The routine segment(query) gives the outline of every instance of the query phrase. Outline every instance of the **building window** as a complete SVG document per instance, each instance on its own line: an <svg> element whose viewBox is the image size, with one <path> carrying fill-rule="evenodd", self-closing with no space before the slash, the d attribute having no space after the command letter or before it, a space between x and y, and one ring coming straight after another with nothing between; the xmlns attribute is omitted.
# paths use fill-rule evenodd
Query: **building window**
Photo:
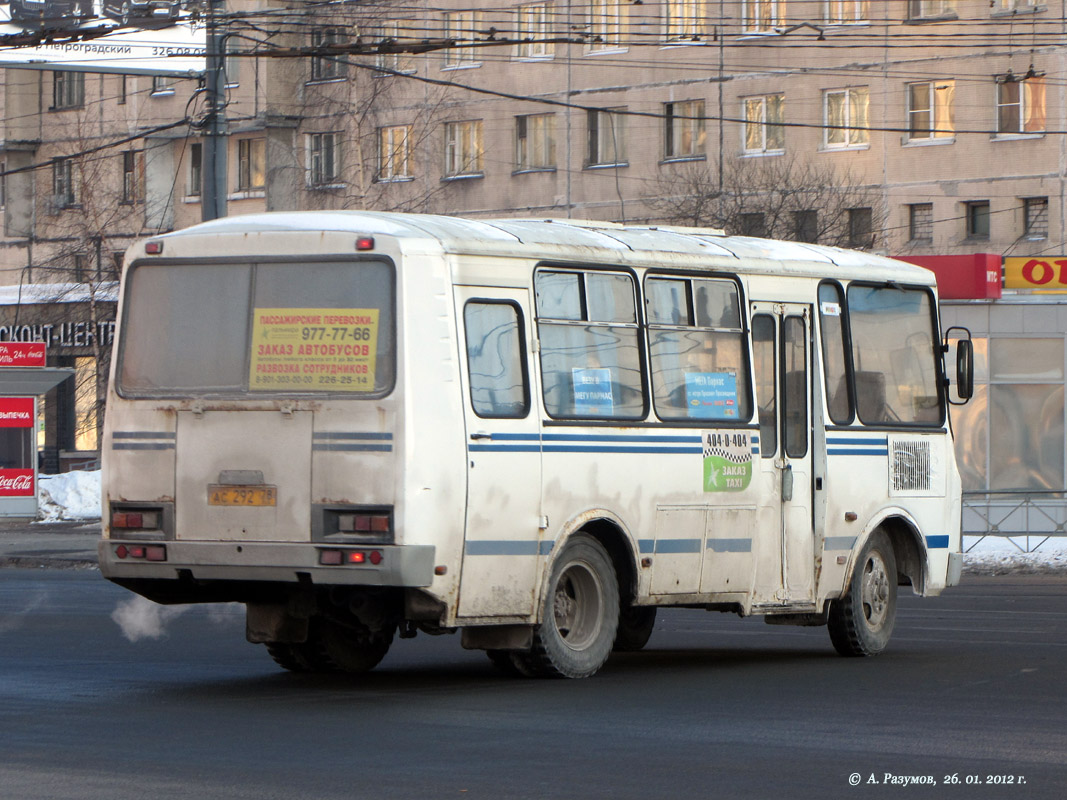
<svg viewBox="0 0 1067 800"><path fill-rule="evenodd" d="M739 214L739 233L744 236L761 237L766 237L766 229L765 214L761 212L751 212Z"/></svg>
<svg viewBox="0 0 1067 800"><path fill-rule="evenodd" d="M1020 78L1010 74L997 78L997 134L1031 134L1044 132L1046 123L1045 83L1040 77L1028 78Z"/></svg>
<svg viewBox="0 0 1067 800"><path fill-rule="evenodd" d="M53 110L80 108L84 105L85 87L84 80L85 74L80 72L53 71Z"/></svg>
<svg viewBox="0 0 1067 800"><path fill-rule="evenodd" d="M794 227L794 239L800 242L817 243L818 239L818 214L817 210L801 210L793 213Z"/></svg>
<svg viewBox="0 0 1067 800"><path fill-rule="evenodd" d="M171 76L164 76L158 75L152 77L152 82L151 95L166 96L173 95L175 91L171 81Z"/></svg>
<svg viewBox="0 0 1067 800"><path fill-rule="evenodd" d="M454 41L456 46L449 47L445 51L445 68L450 69L480 66L480 62L476 58L476 48L463 45L469 45L475 40L480 22L480 13L475 11L445 12L445 39Z"/></svg>
<svg viewBox="0 0 1067 800"><path fill-rule="evenodd" d="M869 90L865 87L826 91L824 95L824 143L826 148L843 148L863 146L869 144Z"/></svg>
<svg viewBox="0 0 1067 800"><path fill-rule="evenodd" d="M1024 237L1030 239L1046 239L1048 235L1048 197L1027 198L1023 199L1024 221Z"/></svg>
<svg viewBox="0 0 1067 800"><path fill-rule="evenodd" d="M411 32L419 30L418 24L412 20L388 20L381 23L379 29L380 37L383 42L391 42L395 44L414 38ZM416 72L414 57L410 54L397 52L387 53L376 53L375 64L379 68L408 74Z"/></svg>
<svg viewBox="0 0 1067 800"><path fill-rule="evenodd" d="M241 50L242 41L240 37L225 37L225 49L222 59L222 69L225 87L238 87L240 82Z"/></svg>
<svg viewBox="0 0 1067 800"><path fill-rule="evenodd" d="M1033 9L1037 7L1040 3L1036 0L992 0L993 12L1008 12L1016 10Z"/></svg>
<svg viewBox="0 0 1067 800"><path fill-rule="evenodd" d="M747 98L743 101L745 118L744 133L744 152L749 154L784 151L784 95L775 94L766 96Z"/></svg>
<svg viewBox="0 0 1067 800"><path fill-rule="evenodd" d="M340 180L340 133L336 132L325 132L307 134L307 185L312 188L323 188L338 184Z"/></svg>
<svg viewBox="0 0 1067 800"><path fill-rule="evenodd" d="M343 55L328 55L322 53L311 56L310 65L310 81L325 81L343 78L346 73L346 66ZM338 28L322 28L312 30L310 34L310 45L313 50L326 50L332 46L344 43L344 38L342 30Z"/></svg>
<svg viewBox="0 0 1067 800"><path fill-rule="evenodd" d="M444 176L448 178L481 176L483 171L482 120L451 122L445 123L445 139Z"/></svg>
<svg viewBox="0 0 1067 800"><path fill-rule="evenodd" d="M909 240L913 242L931 242L933 238L933 204L929 203L909 204Z"/></svg>
<svg viewBox="0 0 1067 800"><path fill-rule="evenodd" d="M665 33L668 41L685 40L699 40L704 32L705 18L703 13L704 5L702 0L667 0L666 7Z"/></svg>
<svg viewBox="0 0 1067 800"><path fill-rule="evenodd" d="M530 5L520 6L517 11L517 35L518 43L516 49L516 57L529 59L552 58L554 51L554 45L547 41L552 35L550 19L551 6L545 2Z"/></svg>
<svg viewBox="0 0 1067 800"><path fill-rule="evenodd" d="M868 20L869 6L868 0L825 0L825 7L824 22L831 25L863 22Z"/></svg>
<svg viewBox="0 0 1067 800"><path fill-rule="evenodd" d="M191 143L189 153L189 167L187 179L186 195L192 197L200 197L202 190L203 148L201 143Z"/></svg>
<svg viewBox="0 0 1067 800"><path fill-rule="evenodd" d="M990 205L988 201L975 201L966 204L966 236L970 239L988 239L990 235Z"/></svg>
<svg viewBox="0 0 1067 800"><path fill-rule="evenodd" d="M781 0L742 0L742 30L747 33L768 32L778 25L781 19L780 14Z"/></svg>
<svg viewBox="0 0 1067 800"><path fill-rule="evenodd" d="M955 16L955 0L908 0L908 18L912 20L952 17Z"/></svg>
<svg viewBox="0 0 1067 800"><path fill-rule="evenodd" d="M254 139L241 139L237 142L238 148L237 191L245 192L265 189L265 139L261 138Z"/></svg>
<svg viewBox="0 0 1067 800"><path fill-rule="evenodd" d="M57 159L52 162L52 204L55 209L62 209L74 206L77 202L72 159Z"/></svg>
<svg viewBox="0 0 1067 800"><path fill-rule="evenodd" d="M849 246L855 248L869 248L873 246L874 242L872 209L868 207L848 209L849 242Z"/></svg>
<svg viewBox="0 0 1067 800"><path fill-rule="evenodd" d="M555 114L537 114L516 117L516 171L544 169L555 168Z"/></svg>
<svg viewBox="0 0 1067 800"><path fill-rule="evenodd" d="M588 29L589 41L588 48L592 52L623 49L623 28L626 12L621 0L589 0L589 14Z"/></svg>
<svg viewBox="0 0 1067 800"><path fill-rule="evenodd" d="M411 125L401 125L379 128L379 134L378 181L383 182L408 180L412 178L410 143L411 135Z"/></svg>
<svg viewBox="0 0 1067 800"><path fill-rule="evenodd" d="M665 103L665 159L702 158L705 139L704 100Z"/></svg>
<svg viewBox="0 0 1067 800"><path fill-rule="evenodd" d="M919 140L948 139L954 137L954 81L949 80L909 84L907 89L908 139L914 141Z"/></svg>
<svg viewBox="0 0 1067 800"><path fill-rule="evenodd" d="M7 193L6 188L6 161L0 161L0 208L3 208L6 204L6 197Z"/></svg>
<svg viewBox="0 0 1067 800"><path fill-rule="evenodd" d="M121 202L127 204L131 204L135 202L137 197L137 176L136 172L137 166L136 151L126 151L122 153L122 195Z"/></svg>
<svg viewBox="0 0 1067 800"><path fill-rule="evenodd" d="M619 113L625 108L597 110L590 109L587 113L588 141L588 151L587 166L617 165L626 163L624 134L625 126L625 116Z"/></svg>
<svg viewBox="0 0 1067 800"><path fill-rule="evenodd" d="M127 101L128 83L126 75L119 75L119 83L117 97L117 104L125 104Z"/></svg>

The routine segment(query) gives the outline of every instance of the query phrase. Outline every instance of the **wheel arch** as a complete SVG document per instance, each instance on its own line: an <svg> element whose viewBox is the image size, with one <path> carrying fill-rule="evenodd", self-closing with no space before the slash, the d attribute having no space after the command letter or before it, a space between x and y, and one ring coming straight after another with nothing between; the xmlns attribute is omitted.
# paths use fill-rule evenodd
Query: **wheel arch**
<svg viewBox="0 0 1067 800"><path fill-rule="evenodd" d="M631 602L636 598L638 589L638 577L636 549L633 540L622 521L603 509L589 511L572 519L565 528L565 533L558 537L552 549L552 557L546 562L544 572L541 577L538 595L538 608L544 595L545 585L549 578L554 560L564 548L568 540L576 534L586 534L598 541L608 553L617 577L622 603Z"/></svg>
<svg viewBox="0 0 1067 800"><path fill-rule="evenodd" d="M906 586L910 585L916 594L922 595L927 581L928 562L920 533L915 522L903 513L891 513L871 525L865 536L858 540L854 549L852 561L845 585L851 580L851 573L855 566L855 554L860 552L869 537L879 530L885 531L893 548L897 563L898 585Z"/></svg>

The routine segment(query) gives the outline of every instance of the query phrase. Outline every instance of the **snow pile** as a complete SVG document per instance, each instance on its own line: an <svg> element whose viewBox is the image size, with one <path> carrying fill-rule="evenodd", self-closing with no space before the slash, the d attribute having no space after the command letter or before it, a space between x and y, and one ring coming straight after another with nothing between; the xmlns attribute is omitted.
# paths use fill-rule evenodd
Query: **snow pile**
<svg viewBox="0 0 1067 800"><path fill-rule="evenodd" d="M991 536L982 537L965 536L963 544L965 570L983 574L1030 573L1045 572L1067 569L1067 536L1045 536L1015 537Z"/></svg>
<svg viewBox="0 0 1067 800"><path fill-rule="evenodd" d="M76 471L55 475L38 475L38 520L48 522L67 520L91 520L100 519L102 506L101 497L101 472L97 471Z"/></svg>

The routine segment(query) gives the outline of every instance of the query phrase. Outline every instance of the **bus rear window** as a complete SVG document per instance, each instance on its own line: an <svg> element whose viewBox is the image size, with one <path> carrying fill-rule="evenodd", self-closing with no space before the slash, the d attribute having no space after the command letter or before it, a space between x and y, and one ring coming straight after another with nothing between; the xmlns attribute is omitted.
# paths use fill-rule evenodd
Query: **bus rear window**
<svg viewBox="0 0 1067 800"><path fill-rule="evenodd" d="M391 265L377 261L312 263L196 264L136 264L128 276L119 354L119 392L129 396L163 396L181 394L290 393L333 392L380 396L392 389L395 373L394 279Z"/></svg>

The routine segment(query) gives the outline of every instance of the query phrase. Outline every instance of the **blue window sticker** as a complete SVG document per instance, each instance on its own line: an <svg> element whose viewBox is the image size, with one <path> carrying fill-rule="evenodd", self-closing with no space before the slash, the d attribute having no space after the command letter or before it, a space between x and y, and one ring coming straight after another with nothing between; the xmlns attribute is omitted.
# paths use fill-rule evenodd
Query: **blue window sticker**
<svg viewBox="0 0 1067 800"><path fill-rule="evenodd" d="M689 417L699 419L723 419L736 420L738 416L738 403L736 374L732 372L686 372L686 404Z"/></svg>
<svg viewBox="0 0 1067 800"><path fill-rule="evenodd" d="M612 387L611 370L607 368L572 368L572 377L574 397L574 408L576 416L612 416L614 412L614 401Z"/></svg>

